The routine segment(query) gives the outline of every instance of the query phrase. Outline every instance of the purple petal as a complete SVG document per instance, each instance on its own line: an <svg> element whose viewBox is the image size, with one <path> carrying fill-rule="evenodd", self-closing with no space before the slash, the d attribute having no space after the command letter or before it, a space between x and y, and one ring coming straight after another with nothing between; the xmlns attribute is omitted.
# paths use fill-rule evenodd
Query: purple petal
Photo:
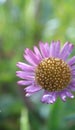
<svg viewBox="0 0 75 130"><path fill-rule="evenodd" d="M24 54L24 56L25 60L29 62L31 64L35 66L36 66L36 65L30 57Z"/></svg>
<svg viewBox="0 0 75 130"><path fill-rule="evenodd" d="M46 94L45 96L44 94L41 100L43 103L48 103L49 99L49 95ZM54 103L52 101L51 99L51 103Z"/></svg>
<svg viewBox="0 0 75 130"><path fill-rule="evenodd" d="M15 71L18 73L20 72L22 75L22 72L24 76L33 76L34 78L35 74L34 72L29 72L25 71L27 72L23 71Z"/></svg>
<svg viewBox="0 0 75 130"><path fill-rule="evenodd" d="M75 75L70 76L73 78L71 79L75 79Z"/></svg>
<svg viewBox="0 0 75 130"><path fill-rule="evenodd" d="M25 95L26 97L30 97L33 93L26 93Z"/></svg>
<svg viewBox="0 0 75 130"><path fill-rule="evenodd" d="M75 79L72 79L70 83L70 85L73 84L71 85L75 85Z"/></svg>
<svg viewBox="0 0 75 130"><path fill-rule="evenodd" d="M71 91L75 91L75 86L69 86L69 88Z"/></svg>
<svg viewBox="0 0 75 130"><path fill-rule="evenodd" d="M46 92L46 90L41 100L43 103L47 103L50 104L51 102L51 104L55 102L57 97L56 94L56 92Z"/></svg>
<svg viewBox="0 0 75 130"><path fill-rule="evenodd" d="M65 95L71 98L74 98L73 94L68 90L67 89L65 93L67 94Z"/></svg>
<svg viewBox="0 0 75 130"><path fill-rule="evenodd" d="M66 96L64 92L60 92L59 94L61 99L65 102L66 100Z"/></svg>
<svg viewBox="0 0 75 130"><path fill-rule="evenodd" d="M74 71L75 71L75 66L71 66L71 70Z"/></svg>
<svg viewBox="0 0 75 130"><path fill-rule="evenodd" d="M29 85L33 83L33 81L31 81L21 80L17 82L19 86L20 85Z"/></svg>
<svg viewBox="0 0 75 130"><path fill-rule="evenodd" d="M35 92L41 90L41 87L40 87L36 85L32 85L30 86L29 86L24 89L26 92L26 93L30 93Z"/></svg>
<svg viewBox="0 0 75 130"><path fill-rule="evenodd" d="M34 77L35 76L26 75L26 73L22 71L16 71L16 76L20 77L18 78L27 79L32 79L33 81Z"/></svg>
<svg viewBox="0 0 75 130"><path fill-rule="evenodd" d="M49 57L49 50L50 52L49 48L50 48L48 43L45 43L44 46L46 49L47 53L47 57Z"/></svg>
<svg viewBox="0 0 75 130"><path fill-rule="evenodd" d="M41 60L37 55L32 52L34 51L31 51L31 50L27 48L26 50L25 48L25 54L37 65Z"/></svg>
<svg viewBox="0 0 75 130"><path fill-rule="evenodd" d="M35 45L34 47L34 51L37 56L42 60L42 58L41 54L39 50Z"/></svg>
<svg viewBox="0 0 75 130"><path fill-rule="evenodd" d="M75 81L72 81L68 87L70 90L75 91Z"/></svg>
<svg viewBox="0 0 75 130"><path fill-rule="evenodd" d="M75 70L71 70L71 76L74 77L75 75Z"/></svg>
<svg viewBox="0 0 75 130"><path fill-rule="evenodd" d="M72 86L74 86L75 88L75 81L73 81L71 82Z"/></svg>
<svg viewBox="0 0 75 130"><path fill-rule="evenodd" d="M69 42L66 42L62 48L60 54L61 58L65 52L66 52L69 47Z"/></svg>
<svg viewBox="0 0 75 130"><path fill-rule="evenodd" d="M44 58L47 57L48 57L48 52L47 51L48 47L46 50L46 44L44 44L41 42L39 42L39 46L41 53Z"/></svg>
<svg viewBox="0 0 75 130"><path fill-rule="evenodd" d="M59 91L60 98L64 101L66 101L66 97L74 98L73 94L68 90L70 89L66 89L64 90L60 92Z"/></svg>
<svg viewBox="0 0 75 130"><path fill-rule="evenodd" d="M71 53L74 47L74 45L70 44L69 43L69 47L67 51L64 56L64 60L66 60Z"/></svg>
<svg viewBox="0 0 75 130"><path fill-rule="evenodd" d="M55 44L55 57L59 57L60 49L60 41L57 41Z"/></svg>
<svg viewBox="0 0 75 130"><path fill-rule="evenodd" d="M69 46L69 42L66 42L63 47L61 51L59 57L63 59L64 59L65 54L68 50Z"/></svg>
<svg viewBox="0 0 75 130"><path fill-rule="evenodd" d="M71 75L74 76L75 76L75 70L71 70Z"/></svg>
<svg viewBox="0 0 75 130"><path fill-rule="evenodd" d="M19 62L15 65L18 67L22 70L30 72L33 72L35 69L35 67L31 66L21 62Z"/></svg>
<svg viewBox="0 0 75 130"><path fill-rule="evenodd" d="M69 65L71 66L75 64L75 56L73 56L68 62Z"/></svg>
<svg viewBox="0 0 75 130"><path fill-rule="evenodd" d="M55 57L55 42L53 40L50 45L50 49L49 56L51 57Z"/></svg>

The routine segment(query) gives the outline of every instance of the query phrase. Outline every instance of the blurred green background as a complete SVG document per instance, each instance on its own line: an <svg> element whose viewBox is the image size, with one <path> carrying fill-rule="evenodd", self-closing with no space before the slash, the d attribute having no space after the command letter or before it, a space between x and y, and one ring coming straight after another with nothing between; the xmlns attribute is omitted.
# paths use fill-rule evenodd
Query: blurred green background
<svg viewBox="0 0 75 130"><path fill-rule="evenodd" d="M40 40L44 42L49 42L49 43L53 40L60 40L64 45L64 42L69 41L75 44L75 0L22 0L0 0L0 130L75 130L75 99L67 99L67 102L63 103L60 99L57 100L55 104L51 105L42 104L40 101L41 93L34 94L31 98L26 98L24 94L23 87L19 87L16 83L18 79L15 74L15 73L17 69L15 64L19 61L24 61L23 56L24 48L28 47L32 49L34 45L37 45ZM73 51L72 55L75 55L75 51Z"/></svg>

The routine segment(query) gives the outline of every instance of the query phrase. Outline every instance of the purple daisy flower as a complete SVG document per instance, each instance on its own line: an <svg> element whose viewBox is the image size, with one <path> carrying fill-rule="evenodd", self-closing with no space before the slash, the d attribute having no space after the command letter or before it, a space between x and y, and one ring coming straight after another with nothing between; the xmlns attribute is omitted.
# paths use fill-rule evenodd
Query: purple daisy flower
<svg viewBox="0 0 75 130"><path fill-rule="evenodd" d="M22 79L23 80L18 81L18 84L26 86L24 90L25 90L26 96L30 96L34 93L41 90L41 89L45 91L44 92L41 101L44 103L49 103L47 104L53 103L55 102L58 96L64 101L66 101L66 97L73 98L74 98L73 93L72 95L71 91L75 91L75 56L73 57L69 60L67 59L69 55L70 55L72 51L74 46L71 43L67 42L64 45L62 49L60 49L60 41L54 42L53 40L52 43L50 45L47 43L43 44L45 43L40 42L39 45L39 50L35 45L33 51L27 48L25 50L24 57L28 64L26 63L18 62L17 65L21 70L22 71L17 71L16 74L18 77Z"/></svg>

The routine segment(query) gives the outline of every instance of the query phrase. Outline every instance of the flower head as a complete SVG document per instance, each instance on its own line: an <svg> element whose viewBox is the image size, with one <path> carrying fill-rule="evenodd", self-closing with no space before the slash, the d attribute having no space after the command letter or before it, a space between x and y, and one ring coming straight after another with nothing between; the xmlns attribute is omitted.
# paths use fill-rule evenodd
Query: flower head
<svg viewBox="0 0 75 130"><path fill-rule="evenodd" d="M41 90L42 88L44 91L41 101L45 103L54 103L56 100L58 96L64 101L66 101L66 97L74 98L73 93L72 95L71 91L75 91L75 56L73 57L69 60L68 57L71 53L73 49L74 46L70 43L68 42L67 41L61 49L60 46L60 41L54 42L53 40L52 43L50 45L47 43L43 44L45 43L40 42L39 45L39 50L35 45L33 51L27 48L28 49L25 49L24 57L25 59L28 63L24 63L20 62L17 63L17 68L18 66L21 70L22 71L17 71L16 74L19 78L21 78L23 79L17 82L19 83L17 84L26 86L24 90L25 90L26 96L29 96L36 92Z"/></svg>

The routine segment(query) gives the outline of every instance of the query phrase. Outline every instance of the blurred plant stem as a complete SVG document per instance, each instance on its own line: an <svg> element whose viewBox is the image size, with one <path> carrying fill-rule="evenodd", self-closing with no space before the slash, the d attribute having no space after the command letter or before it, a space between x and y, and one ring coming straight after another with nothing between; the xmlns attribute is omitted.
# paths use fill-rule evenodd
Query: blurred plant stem
<svg viewBox="0 0 75 130"><path fill-rule="evenodd" d="M30 130L28 118L28 112L26 108L24 108L24 110L23 108L21 112L20 123L20 130Z"/></svg>
<svg viewBox="0 0 75 130"><path fill-rule="evenodd" d="M60 127L62 129L61 125L62 127L63 125L63 120L64 110L64 106L65 104L59 100L56 102L54 102L56 103L51 106L49 117L48 120L47 124L48 122L47 127L48 125L48 130L60 130Z"/></svg>

